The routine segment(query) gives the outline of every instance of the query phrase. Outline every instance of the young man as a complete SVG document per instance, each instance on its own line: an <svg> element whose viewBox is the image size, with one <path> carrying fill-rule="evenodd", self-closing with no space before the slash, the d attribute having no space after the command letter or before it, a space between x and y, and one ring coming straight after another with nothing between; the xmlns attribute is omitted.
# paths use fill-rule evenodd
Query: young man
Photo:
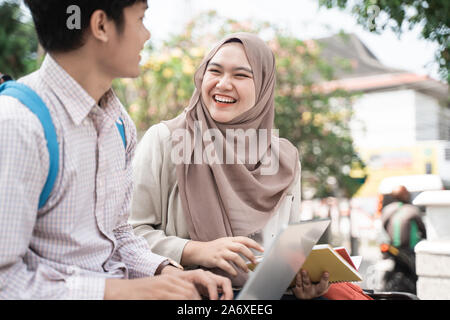
<svg viewBox="0 0 450 320"><path fill-rule="evenodd" d="M135 77L139 75L140 52L150 35L142 23L147 6L146 0L24 0L32 14L41 44L48 53L39 71L19 80L37 93L49 109L56 132L59 149L59 171L50 196L43 207L38 209L39 198L47 178L50 158L41 122L27 107L12 97L0 96L0 299L200 299L198 288L215 300L221 287L225 298L233 298L229 280L203 271L181 271L171 265L168 259L152 253L144 240L135 236L128 222L132 186L131 177L131 161L136 145L136 134L134 125L111 89L112 79L119 77ZM125 143L116 125L120 118L125 128ZM68 18L79 19L79 26L73 29L68 22Z"/></svg>
<svg viewBox="0 0 450 320"><path fill-rule="evenodd" d="M6 74L2 74L0 71L0 85L7 81L12 80L12 77Z"/></svg>

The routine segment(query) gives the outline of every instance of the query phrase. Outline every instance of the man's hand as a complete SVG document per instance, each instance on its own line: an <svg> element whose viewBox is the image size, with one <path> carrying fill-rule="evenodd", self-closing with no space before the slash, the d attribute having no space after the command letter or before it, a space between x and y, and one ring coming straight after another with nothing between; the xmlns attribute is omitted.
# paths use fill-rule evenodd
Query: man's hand
<svg viewBox="0 0 450 320"><path fill-rule="evenodd" d="M328 278L329 280L329 274L326 272L324 272L320 281L317 285L312 283L308 274L306 270L302 270L297 273L295 282L296 286L292 289L295 295L299 299L311 299L319 297L323 295L328 291L329 285Z"/></svg>
<svg viewBox="0 0 450 320"><path fill-rule="evenodd" d="M200 296L194 284L182 277L170 274L166 274L157 276L131 280L119 279L106 279L104 299L107 300L200 300Z"/></svg>
<svg viewBox="0 0 450 320"><path fill-rule="evenodd" d="M194 284L203 297L207 297L211 300L219 300L219 294L223 293L220 299L223 300L233 300L233 293L232 289L231 280L225 277L220 276L208 271L203 270L199 269L190 271L182 271L172 267L168 266L163 269L162 274L169 274L176 275L189 282Z"/></svg>
<svg viewBox="0 0 450 320"><path fill-rule="evenodd" d="M225 237L213 241L207 242L189 241L185 247L182 258L182 265L200 265L207 268L219 268L230 274L232 276L237 276L237 272L230 262L232 262L243 271L248 272L248 268L245 260L240 256L242 255L253 263L257 263L254 255L250 248L263 252L265 250L255 241L246 237L239 236L237 237Z"/></svg>

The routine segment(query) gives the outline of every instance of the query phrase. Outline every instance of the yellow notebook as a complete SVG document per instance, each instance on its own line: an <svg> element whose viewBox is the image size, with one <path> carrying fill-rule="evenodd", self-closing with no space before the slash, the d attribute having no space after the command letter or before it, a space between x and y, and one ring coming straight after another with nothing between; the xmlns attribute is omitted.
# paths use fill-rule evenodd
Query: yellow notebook
<svg viewBox="0 0 450 320"><path fill-rule="evenodd" d="M319 282L324 271L329 273L329 283L342 282L357 282L362 281L362 277L354 267L353 267L339 254L328 244L322 245L315 245L306 260L301 269L307 270L312 282Z"/></svg>

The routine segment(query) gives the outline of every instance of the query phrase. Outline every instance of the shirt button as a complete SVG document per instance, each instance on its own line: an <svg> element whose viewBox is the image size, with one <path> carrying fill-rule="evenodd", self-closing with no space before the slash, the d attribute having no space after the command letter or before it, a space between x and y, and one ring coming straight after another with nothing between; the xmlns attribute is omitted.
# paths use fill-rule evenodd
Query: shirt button
<svg viewBox="0 0 450 320"><path fill-rule="evenodd" d="M71 275L78 275L80 270L79 269L78 267L74 266L70 266L67 268L67 272Z"/></svg>
<svg viewBox="0 0 450 320"><path fill-rule="evenodd" d="M84 119L82 123L85 127L86 126L90 123L89 122L86 118L85 121Z"/></svg>

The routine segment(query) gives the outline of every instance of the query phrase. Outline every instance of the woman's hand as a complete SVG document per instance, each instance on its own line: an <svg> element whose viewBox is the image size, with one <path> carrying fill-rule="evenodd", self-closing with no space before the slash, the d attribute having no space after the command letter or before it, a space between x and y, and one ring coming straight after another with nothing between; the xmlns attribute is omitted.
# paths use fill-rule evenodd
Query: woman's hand
<svg viewBox="0 0 450 320"><path fill-rule="evenodd" d="M297 273L295 282L296 286L292 289L295 295L299 299L313 299L319 297L323 295L328 291L329 285L328 278L329 280L329 274L326 272L324 272L321 279L319 283L315 284L312 283L310 278L306 270L301 270Z"/></svg>
<svg viewBox="0 0 450 320"><path fill-rule="evenodd" d="M233 276L237 276L237 272L230 262L232 262L243 271L248 272L248 268L245 261L241 255L245 257L253 263L257 263L255 256L250 249L251 248L261 252L265 250L255 241L246 237L238 236L240 237L225 237L213 241L207 242L189 241L186 245L184 249L181 261L183 265L199 265L208 268L219 268Z"/></svg>

